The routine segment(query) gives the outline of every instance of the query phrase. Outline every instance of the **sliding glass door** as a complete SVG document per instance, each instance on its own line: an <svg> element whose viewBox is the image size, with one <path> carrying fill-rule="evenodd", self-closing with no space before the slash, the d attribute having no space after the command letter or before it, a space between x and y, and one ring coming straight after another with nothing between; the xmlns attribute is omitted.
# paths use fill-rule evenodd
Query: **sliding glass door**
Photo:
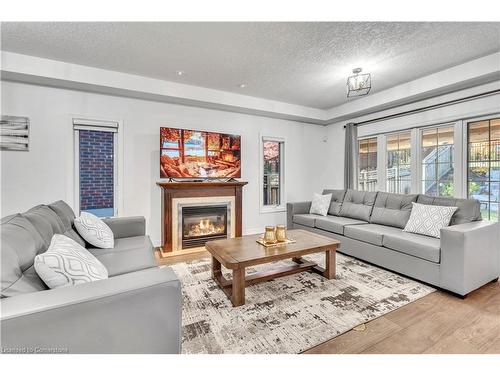
<svg viewBox="0 0 500 375"><path fill-rule="evenodd" d="M400 193L409 194L411 191L411 132L409 131L387 134L387 169L386 173L387 191L393 193Z"/></svg>
<svg viewBox="0 0 500 375"><path fill-rule="evenodd" d="M481 203L481 211L483 219L498 221L499 206L500 198L499 194L500 178L500 118L477 121L468 123L467 130L467 185L468 197L478 199Z"/></svg>
<svg viewBox="0 0 500 375"><path fill-rule="evenodd" d="M364 139L359 140L358 145L358 190L365 191L376 191L378 179L377 176L377 136L372 138Z"/></svg>
<svg viewBox="0 0 500 375"><path fill-rule="evenodd" d="M426 128L421 131L421 163L422 171L421 175L422 185L422 193L433 196L454 196L454 126L443 126L441 127Z"/></svg>

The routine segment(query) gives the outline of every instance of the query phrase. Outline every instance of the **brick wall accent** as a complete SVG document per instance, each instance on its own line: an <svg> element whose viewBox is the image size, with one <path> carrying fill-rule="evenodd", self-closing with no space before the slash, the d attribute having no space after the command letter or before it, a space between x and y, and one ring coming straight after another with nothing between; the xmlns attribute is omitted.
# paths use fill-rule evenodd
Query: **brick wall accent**
<svg viewBox="0 0 500 375"><path fill-rule="evenodd" d="M112 208L114 203L114 153L113 149L114 143L114 133L102 131L84 130L79 130L79 137L80 177L80 209L85 210L99 208Z"/></svg>

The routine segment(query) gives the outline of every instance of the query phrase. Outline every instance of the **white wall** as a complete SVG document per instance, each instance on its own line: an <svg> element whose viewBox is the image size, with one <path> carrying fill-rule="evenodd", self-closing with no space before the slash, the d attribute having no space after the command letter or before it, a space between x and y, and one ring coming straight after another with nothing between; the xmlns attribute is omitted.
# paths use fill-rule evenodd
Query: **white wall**
<svg viewBox="0 0 500 375"><path fill-rule="evenodd" d="M120 216L141 215L147 218L148 230L156 246L160 243L161 223L161 201L160 188L155 185L159 178L159 126L167 126L233 133L242 135L242 180L249 182L243 192L243 221L244 233L259 231L266 225L285 223L285 212L261 214L259 210L259 134L286 137L286 185L287 201L308 200L314 191L321 191L330 173L330 161L325 158L327 149L325 141L327 127L249 115L171 104L10 82L1 82L2 103L2 114L30 117L30 152L1 152L1 216L25 210L39 203L48 203L62 198L73 205L73 133L71 121L72 116L122 121L124 136L124 166L123 211Z"/></svg>
<svg viewBox="0 0 500 375"><path fill-rule="evenodd" d="M376 122L358 127L358 136L364 136L436 124L452 123L458 120L464 120L485 115L500 114L500 94L489 96L456 104L392 119ZM363 117L354 117L349 120L344 121L327 126L327 151L328 159L333 161L331 170L324 180L325 184L333 188L343 188L344 138L344 131L343 126L349 122L357 122L384 116L390 113L398 113L397 107L388 111L372 113ZM430 104L436 104L448 98L446 97L432 99L432 103L430 100L412 104L412 107L416 108ZM497 87L500 82L494 84L484 85L484 91L487 92L493 86ZM400 106L399 111L409 110L409 106ZM463 97L467 96L469 90L463 90ZM457 92L452 95L457 97Z"/></svg>

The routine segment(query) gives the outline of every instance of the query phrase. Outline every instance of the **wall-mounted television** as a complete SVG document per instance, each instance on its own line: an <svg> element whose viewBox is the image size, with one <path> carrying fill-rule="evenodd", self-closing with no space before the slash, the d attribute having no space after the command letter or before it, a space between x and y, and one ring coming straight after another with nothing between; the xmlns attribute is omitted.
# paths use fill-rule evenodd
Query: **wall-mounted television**
<svg viewBox="0 0 500 375"><path fill-rule="evenodd" d="M241 137L237 135L166 127L161 127L160 132L160 178L241 178Z"/></svg>

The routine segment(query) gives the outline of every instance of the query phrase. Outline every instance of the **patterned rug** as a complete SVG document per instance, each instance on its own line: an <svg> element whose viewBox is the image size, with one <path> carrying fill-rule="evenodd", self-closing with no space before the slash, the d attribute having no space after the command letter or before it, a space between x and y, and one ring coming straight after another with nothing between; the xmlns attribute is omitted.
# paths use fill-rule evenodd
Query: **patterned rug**
<svg viewBox="0 0 500 375"><path fill-rule="evenodd" d="M317 274L305 272L254 285L246 288L246 305L234 308L224 293L211 278L211 264L209 259L177 264L172 266L182 283L183 291L183 324L182 353L299 353L335 337L359 325L384 315L435 291L433 288L342 254L337 254L337 279L328 280ZM291 260L249 268L246 274L291 264ZM324 254L314 254L305 258L324 266ZM230 272L224 272L226 277L230 277Z"/></svg>

